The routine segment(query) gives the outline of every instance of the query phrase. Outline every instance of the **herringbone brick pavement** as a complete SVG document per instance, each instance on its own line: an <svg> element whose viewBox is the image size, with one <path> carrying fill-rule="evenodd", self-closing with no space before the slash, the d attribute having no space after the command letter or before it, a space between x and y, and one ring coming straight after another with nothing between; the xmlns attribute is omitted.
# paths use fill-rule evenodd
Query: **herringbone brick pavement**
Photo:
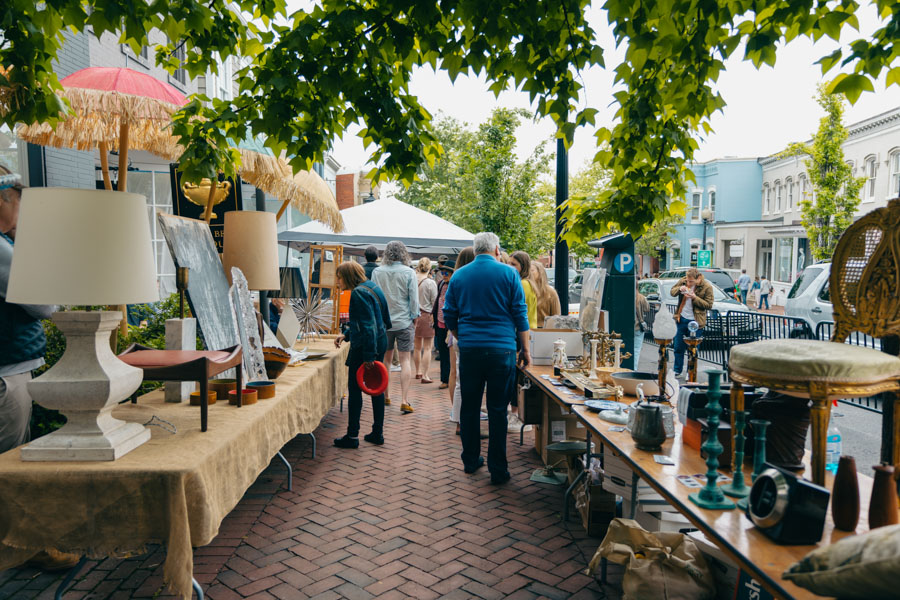
<svg viewBox="0 0 900 600"><path fill-rule="evenodd" d="M610 583L605 586L582 572L600 540L587 537L575 515L564 525L559 521L563 488L529 482L530 473L541 464L528 435L520 448L517 434L509 434L510 483L492 486L486 468L473 475L464 475L459 457L460 446L454 425L448 421L449 397L434 384L412 383L411 397L416 413L404 416L399 413L399 383L391 382L392 406L386 408L385 445L380 447L363 442L357 450L335 449L331 440L344 434L347 414L334 407L317 430L318 458L311 459L309 438L298 437L282 450L294 468L294 492L287 492L284 469L274 461L223 522L218 536L210 545L194 550L194 574L211 600L369 599L496 598L619 598L622 571L610 564ZM163 548L155 548L144 556L88 562L65 600L93 599L168 598L162 584ZM0 572L0 598L51 598L62 576L24 568ZM371 410L365 405L362 434L371 426Z"/></svg>

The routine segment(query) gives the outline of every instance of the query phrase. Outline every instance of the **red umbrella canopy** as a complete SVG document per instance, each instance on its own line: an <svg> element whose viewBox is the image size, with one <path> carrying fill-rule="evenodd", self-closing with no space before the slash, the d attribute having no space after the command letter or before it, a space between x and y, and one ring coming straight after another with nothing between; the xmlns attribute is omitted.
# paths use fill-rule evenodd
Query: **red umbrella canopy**
<svg viewBox="0 0 900 600"><path fill-rule="evenodd" d="M113 92L153 99L180 107L187 103L185 96L174 87L151 76L128 68L102 67L90 67L78 71L64 78L60 82L66 89L79 88L107 92Z"/></svg>

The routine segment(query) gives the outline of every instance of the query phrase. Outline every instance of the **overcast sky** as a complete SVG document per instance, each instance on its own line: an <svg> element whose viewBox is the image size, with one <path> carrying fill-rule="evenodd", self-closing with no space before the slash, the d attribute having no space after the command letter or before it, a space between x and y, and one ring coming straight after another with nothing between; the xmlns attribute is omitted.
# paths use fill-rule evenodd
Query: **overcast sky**
<svg viewBox="0 0 900 600"><path fill-rule="evenodd" d="M836 48L836 42L825 38L814 45L806 38L801 38L780 49L775 68L765 66L759 70L738 58L729 61L718 82L718 88L727 103L725 110L713 118L714 133L702 142L696 158L701 161L728 156L755 157L779 152L790 142L808 140L816 130L821 112L814 99L817 84L822 81L821 68L814 62ZM532 108L525 94L513 91L504 92L498 99L489 91L483 78L460 77L452 84L445 73L420 68L414 75L411 90L435 116L441 112L474 125L486 119L495 106ZM624 52L615 48L605 12L597 8L591 11L589 19L597 34L598 42L605 50L606 69L595 68L581 73L585 87L582 106L589 105L599 109L598 124L608 126L613 122L612 90L614 68L621 62ZM876 93L864 93L856 103L845 112L845 123L852 123L900 106L900 86L895 85L886 91L883 79L875 85ZM334 144L335 157L349 170L367 165L369 155L358 138L349 134ZM552 138L555 129L548 118L523 125L517 133L519 154L528 154L535 145ZM581 128L570 153L570 172L574 173L584 162L591 159L596 149L592 129ZM859 11L861 35L869 34L879 26L874 8L868 4ZM861 36L854 31L848 30L844 44Z"/></svg>

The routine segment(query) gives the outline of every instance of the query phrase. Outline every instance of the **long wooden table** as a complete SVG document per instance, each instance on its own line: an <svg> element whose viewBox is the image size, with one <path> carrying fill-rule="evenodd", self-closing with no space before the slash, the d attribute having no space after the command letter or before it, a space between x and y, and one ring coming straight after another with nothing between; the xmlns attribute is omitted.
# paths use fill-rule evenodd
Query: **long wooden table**
<svg viewBox="0 0 900 600"><path fill-rule="evenodd" d="M676 476L707 472L706 464L698 452L682 443L680 424L676 423L676 436L664 443L661 450L650 452L637 449L630 433L608 431L613 424L599 419L597 414L583 406L583 397L576 395L563 395L548 381L541 376L553 374L552 367L532 366L523 370L535 386L539 386L548 398L575 414L585 426L590 436L596 437L605 451L610 451L624 460L628 466L682 514L688 518L705 536L776 597L787 599L803 599L820 597L781 578L781 574L791 565L817 547L829 545L847 536L868 531L867 515L872 479L863 475L859 475L861 511L860 520L855 532L845 532L834 529L829 510L823 535L818 544L806 546L778 545L765 536L739 509L725 510L707 510L701 508L687 498L694 491L677 482ZM671 457L675 464L670 466L656 464L653 454L663 454ZM834 478L828 473L825 486L831 490ZM729 465L723 465L719 471L730 472ZM633 402L635 398L626 398L625 402Z"/></svg>
<svg viewBox="0 0 900 600"><path fill-rule="evenodd" d="M114 462L21 462L18 447L0 455L0 570L11 567L38 551L50 548L97 558L142 552L148 544L165 544L167 553L163 576L175 592L189 599L192 591L193 549L213 541L224 518L237 505L244 493L288 441L299 434L314 432L322 417L337 403L346 388L347 371L344 362L349 345L335 350L332 338L309 343L310 350L328 351L323 359L288 368L277 380L276 397L238 408L220 400L209 408L209 430L201 433L199 407L164 402L162 389L142 397L137 404L122 404L113 411L114 417L142 424L152 420L175 425L175 432L151 426L152 439Z"/></svg>

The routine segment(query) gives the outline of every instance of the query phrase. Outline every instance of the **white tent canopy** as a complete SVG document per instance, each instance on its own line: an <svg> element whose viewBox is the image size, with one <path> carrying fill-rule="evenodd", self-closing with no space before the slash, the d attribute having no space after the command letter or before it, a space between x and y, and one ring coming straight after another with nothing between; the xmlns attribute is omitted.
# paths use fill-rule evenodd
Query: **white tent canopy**
<svg viewBox="0 0 900 600"><path fill-rule="evenodd" d="M403 241L412 255L421 256L454 255L464 248L472 245L475 235L437 216L393 198L386 198L340 210L345 226L344 233L335 233L328 226L316 221L311 221L305 224L278 234L279 243L301 251L307 250L310 244L342 245L346 254L360 255L370 245L382 250L388 242L395 240Z"/></svg>

